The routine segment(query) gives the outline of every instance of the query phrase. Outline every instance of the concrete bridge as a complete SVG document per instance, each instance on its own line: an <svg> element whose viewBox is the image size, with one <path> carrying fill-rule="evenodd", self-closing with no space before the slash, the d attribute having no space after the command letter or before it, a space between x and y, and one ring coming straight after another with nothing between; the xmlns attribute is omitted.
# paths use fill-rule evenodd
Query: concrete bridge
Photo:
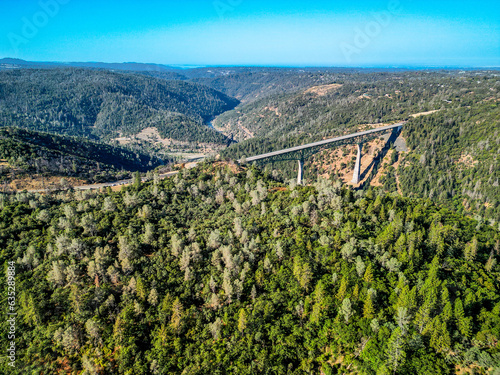
<svg viewBox="0 0 500 375"><path fill-rule="evenodd" d="M348 144L357 143L358 150L352 183L357 184L360 180L362 148L362 143L377 137L379 133L384 133L389 131L398 133L406 122L401 122L396 124L342 136L286 149L258 155L238 160L239 163L246 162L267 162L291 160L298 160L298 176L297 180L298 184L302 184L304 169L304 160L309 157L328 148Z"/></svg>

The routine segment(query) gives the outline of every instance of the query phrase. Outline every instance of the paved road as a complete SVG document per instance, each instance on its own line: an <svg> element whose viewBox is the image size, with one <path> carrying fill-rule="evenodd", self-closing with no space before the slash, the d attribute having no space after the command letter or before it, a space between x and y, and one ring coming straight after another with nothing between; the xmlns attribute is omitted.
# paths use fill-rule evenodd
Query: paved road
<svg viewBox="0 0 500 375"><path fill-rule="evenodd" d="M128 180L123 180L112 182L97 184L89 185L77 186L73 187L74 189L79 190L88 190L99 189L105 187L110 187L124 185L128 185L133 183L133 179L126 179ZM173 176L179 172L177 171L172 171L174 172L169 172L164 174L160 174L158 178L162 179ZM142 177L142 182L146 181L146 179Z"/></svg>
<svg viewBox="0 0 500 375"><path fill-rule="evenodd" d="M77 186L73 186L70 188L77 190L91 190L117 186L128 185L133 183L133 179L125 179L127 180L122 180L104 183L87 185ZM159 175L160 179L162 179L173 176L179 172L174 170L173 172L169 172L164 174ZM38 193L47 192L53 189L41 189L39 190L26 190L29 192L34 193ZM142 177L143 183L146 179Z"/></svg>
<svg viewBox="0 0 500 375"><path fill-rule="evenodd" d="M76 186L71 187L76 190L91 190L109 187L117 186L128 185L133 183L133 179L125 179L127 180L122 180L111 182L96 184ZM164 179L175 175L179 173L178 171L174 171L158 175L160 179ZM185 168L190 169L196 167L199 161L191 162L185 164ZM42 189L40 190L28 190L28 192L35 193L40 193L48 191L52 189ZM142 178L143 183L147 179Z"/></svg>

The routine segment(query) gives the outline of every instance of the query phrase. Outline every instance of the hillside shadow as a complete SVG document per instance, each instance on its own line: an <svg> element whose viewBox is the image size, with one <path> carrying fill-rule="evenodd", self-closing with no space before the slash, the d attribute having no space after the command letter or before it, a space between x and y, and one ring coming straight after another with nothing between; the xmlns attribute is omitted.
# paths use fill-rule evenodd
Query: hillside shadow
<svg viewBox="0 0 500 375"><path fill-rule="evenodd" d="M372 171L370 177L359 186L359 189L363 189L365 186L371 182L371 180L377 172L380 164L390 149L392 144L394 144L400 133L400 132L396 127L391 133L390 137L387 140L384 146L381 151L376 158L373 159L371 163L367 166L360 176L360 180L366 179L365 178L371 169ZM373 171L372 169L373 166Z"/></svg>

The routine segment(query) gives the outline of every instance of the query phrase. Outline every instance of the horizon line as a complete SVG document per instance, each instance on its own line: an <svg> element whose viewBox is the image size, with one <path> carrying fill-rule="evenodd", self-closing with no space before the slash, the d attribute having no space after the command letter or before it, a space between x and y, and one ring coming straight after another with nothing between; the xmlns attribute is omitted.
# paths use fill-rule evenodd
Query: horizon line
<svg viewBox="0 0 500 375"><path fill-rule="evenodd" d="M462 69L471 70L485 69L500 70L500 65L450 65L428 64L373 64L351 65L337 65L311 64L306 65L298 64L250 64L245 63L239 64L174 64L151 62L123 61L121 62L116 61L112 62L102 61L46 61L26 60L7 56L0 59L0 63L3 60L15 60L27 63L52 64L107 64L111 65L115 64L126 65L124 64L152 65L170 68L183 69L212 68L270 68L317 69L393 69L419 70L423 70L427 69L434 70L442 69L447 70L458 70Z"/></svg>

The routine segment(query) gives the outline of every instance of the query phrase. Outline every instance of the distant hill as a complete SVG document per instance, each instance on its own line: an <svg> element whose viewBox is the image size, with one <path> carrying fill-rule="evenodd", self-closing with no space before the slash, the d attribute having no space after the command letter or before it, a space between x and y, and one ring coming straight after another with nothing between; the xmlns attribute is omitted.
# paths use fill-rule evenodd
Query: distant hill
<svg viewBox="0 0 500 375"><path fill-rule="evenodd" d="M0 60L0 71L5 70L17 69L26 68L38 69L45 68L50 68L55 67L59 65L62 66L62 64L47 62L32 62L14 58L4 58Z"/></svg>
<svg viewBox="0 0 500 375"><path fill-rule="evenodd" d="M35 68L73 67L90 68L111 70L134 71L141 71L170 72L181 70L181 69L160 64L148 64L131 62L121 63L84 62L40 62L26 61L21 59L9 58L0 59L0 70L4 69L21 68Z"/></svg>
<svg viewBox="0 0 500 375"><path fill-rule="evenodd" d="M274 96L299 92L314 86L326 85L342 81L363 80L367 82L373 82L390 73L403 73L408 70L392 68L384 69L362 68L282 68L276 67L272 68L266 67L205 67L184 70L182 74L189 78L190 82L201 83L240 100L245 104L264 98Z"/></svg>
<svg viewBox="0 0 500 375"><path fill-rule="evenodd" d="M80 138L67 137L10 127L0 128L0 157L6 165L1 168L0 179L4 180L8 179L13 175L21 177L51 176L72 177L83 179L89 182L97 182L114 178L119 174L138 171L144 172L162 164L166 162L150 156L118 147L97 143Z"/></svg>
<svg viewBox="0 0 500 375"><path fill-rule="evenodd" d="M174 135L181 141L221 143L225 137L205 125L213 117L236 106L238 101L210 88L201 85L178 81L170 81L134 74L73 68L55 68L53 69L22 69L0 72L0 123L5 126L16 126L54 133L104 139L114 138L121 134L135 134L148 127L157 127L163 137L170 138ZM187 125L179 133L178 122L170 123L171 118L185 117L183 124Z"/></svg>
<svg viewBox="0 0 500 375"><path fill-rule="evenodd" d="M243 67L182 67L157 64L150 64L130 62L126 63L78 62L34 62L17 59L7 58L0 60L0 70L25 69L46 69L76 67L98 70L119 71L140 74L166 80L181 80L205 85L244 102L250 102L271 95L288 93L293 92L313 86L325 84L344 78L350 79L355 74L365 76L374 73L403 72L407 69L337 68L317 68Z"/></svg>
<svg viewBox="0 0 500 375"><path fill-rule="evenodd" d="M201 83L244 102L251 102L272 95L288 93L293 92L313 86L325 84L334 82L339 76L338 71L328 69L320 71L314 70L307 70L292 68L215 68L211 69L205 68L190 70L184 73L188 77L195 83Z"/></svg>

